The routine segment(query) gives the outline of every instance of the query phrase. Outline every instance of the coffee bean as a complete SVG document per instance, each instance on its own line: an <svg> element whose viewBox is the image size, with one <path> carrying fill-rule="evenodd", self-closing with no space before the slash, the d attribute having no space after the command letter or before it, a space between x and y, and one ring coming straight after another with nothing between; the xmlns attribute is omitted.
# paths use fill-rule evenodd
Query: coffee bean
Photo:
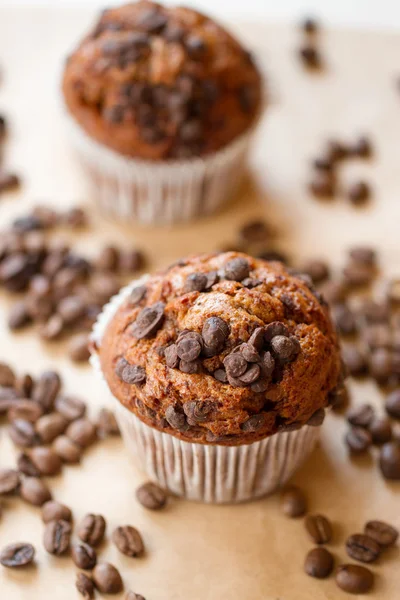
<svg viewBox="0 0 400 600"><path fill-rule="evenodd" d="M294 359L300 351L300 344L296 337L292 336L289 337L277 335L271 340L271 344L272 350L275 356L279 361L284 362L288 362Z"/></svg>
<svg viewBox="0 0 400 600"><path fill-rule="evenodd" d="M348 565L340 565L337 570L335 578L336 583L343 591L354 594L363 594L367 593L372 589L374 582L374 574L368 569L358 565L346 564Z"/></svg>
<svg viewBox="0 0 400 600"><path fill-rule="evenodd" d="M303 516L307 510L307 502L304 493L300 489L295 486L290 486L283 491L281 495L281 507L284 514L292 518Z"/></svg>
<svg viewBox="0 0 400 600"><path fill-rule="evenodd" d="M45 412L49 412L53 408L55 399L59 392L61 387L61 381L58 373L51 371L43 372L33 389L32 399L40 404Z"/></svg>
<svg viewBox="0 0 400 600"><path fill-rule="evenodd" d="M167 501L167 496L164 490L154 483L149 482L140 486L136 491L136 496L139 502L145 507L152 510L158 510L164 507Z"/></svg>
<svg viewBox="0 0 400 600"><path fill-rule="evenodd" d="M355 317L353 313L347 305L344 304L335 306L333 309L333 316L336 327L340 334L345 335L350 335L356 333L356 321Z"/></svg>
<svg viewBox="0 0 400 600"><path fill-rule="evenodd" d="M56 314L52 314L47 320L40 328L40 337L45 340L54 340L59 338L64 329L64 323L60 315Z"/></svg>
<svg viewBox="0 0 400 600"><path fill-rule="evenodd" d="M300 48L299 52L299 56L301 59L303 64L306 68L313 69L317 69L321 68L322 64L322 60L318 50L315 46L308 44Z"/></svg>
<svg viewBox="0 0 400 600"><path fill-rule="evenodd" d="M185 281L184 292L193 292L195 291L202 292L207 288L207 278L206 274L202 273L193 273L188 275Z"/></svg>
<svg viewBox="0 0 400 600"><path fill-rule="evenodd" d="M397 540L399 533L397 529L390 525L384 522L376 520L366 522L364 529L364 533L370 538L371 538L377 542L381 548L385 548L393 545Z"/></svg>
<svg viewBox="0 0 400 600"><path fill-rule="evenodd" d="M271 236L272 232L270 227L265 221L259 220L255 220L248 222L241 226L238 232L238 234L240 241L246 244L253 244L259 242L265 242L269 240Z"/></svg>
<svg viewBox="0 0 400 600"><path fill-rule="evenodd" d="M348 422L354 426L367 428L370 424L374 418L375 414L374 408L368 404L363 404L353 409L348 413L347 418Z"/></svg>
<svg viewBox="0 0 400 600"><path fill-rule="evenodd" d="M71 338L68 344L68 355L73 362L79 363L88 361L90 357L90 352L89 347L90 339L88 334L84 333L81 333L76 335Z"/></svg>
<svg viewBox="0 0 400 600"><path fill-rule="evenodd" d="M94 584L91 578L82 572L78 572L76 579L76 588L79 593L83 596L85 600L93 600L95 591Z"/></svg>
<svg viewBox="0 0 400 600"><path fill-rule="evenodd" d="M352 261L371 267L375 267L377 260L377 254L375 249L371 247L365 246L357 246L349 249L349 256Z"/></svg>
<svg viewBox="0 0 400 600"><path fill-rule="evenodd" d="M25 453L21 453L18 457L17 462L17 466L20 472L28 476L33 477L40 477L41 473L33 463L30 457Z"/></svg>
<svg viewBox="0 0 400 600"><path fill-rule="evenodd" d="M372 440L371 434L365 429L360 427L351 427L345 436L345 440L350 451L354 453L361 453L366 451L371 446Z"/></svg>
<svg viewBox="0 0 400 600"><path fill-rule="evenodd" d="M332 572L334 565L334 559L332 554L326 549L322 547L312 549L307 555L304 564L304 569L307 574L312 577L322 579L327 578Z"/></svg>
<svg viewBox="0 0 400 600"><path fill-rule="evenodd" d="M11 190L19 186L20 184L20 178L15 173L0 172L0 193Z"/></svg>
<svg viewBox="0 0 400 600"><path fill-rule="evenodd" d="M387 412L391 417L396 419L400 419L400 389L399 389L392 392L387 396L385 404L385 408Z"/></svg>
<svg viewBox="0 0 400 600"><path fill-rule="evenodd" d="M62 435L62 436L57 437L53 444L53 449L55 453L59 456L64 463L71 464L75 464L80 462L82 450L76 443L71 440L66 436Z"/></svg>
<svg viewBox="0 0 400 600"><path fill-rule="evenodd" d="M40 479L36 477L25 477L21 483L20 494L23 499L30 504L37 506L41 506L47 501L51 500L51 493L49 489L45 483Z"/></svg>
<svg viewBox="0 0 400 600"><path fill-rule="evenodd" d="M19 489L20 479L18 472L13 469L0 468L0 496L6 494L10 494L15 492Z"/></svg>
<svg viewBox="0 0 400 600"><path fill-rule="evenodd" d="M15 419L11 424L9 430L10 439L11 438L15 445L26 448L31 447L38 443L38 437L36 433L34 425L30 422L26 420L20 419Z"/></svg>
<svg viewBox="0 0 400 600"><path fill-rule="evenodd" d="M58 413L55 412L50 414L42 416L37 420L36 425L36 431L39 436L41 441L45 444L51 443L56 437L63 433L68 425L67 419Z"/></svg>
<svg viewBox="0 0 400 600"><path fill-rule="evenodd" d="M381 447L379 461L380 467L382 474L386 479L391 480L400 480L400 442L396 441L392 441L385 444Z"/></svg>
<svg viewBox="0 0 400 600"><path fill-rule="evenodd" d="M84 416L86 412L86 404L79 398L75 396L71 396L59 395L55 402L55 410L65 418L69 421L73 421L78 419Z"/></svg>
<svg viewBox="0 0 400 600"><path fill-rule="evenodd" d="M16 301L11 307L8 315L8 319L7 323L10 330L18 330L24 327L30 323L31 319L27 309L26 302L24 301Z"/></svg>
<svg viewBox="0 0 400 600"><path fill-rule="evenodd" d="M111 246L105 246L101 251L95 262L95 266L100 270L110 271L112 272L116 270L119 260L119 251L117 247Z"/></svg>
<svg viewBox="0 0 400 600"><path fill-rule="evenodd" d="M175 406L171 405L166 408L165 414L165 418L170 425L175 429L179 431L184 432L188 430L189 426L187 422L186 417L181 407L177 405Z"/></svg>
<svg viewBox="0 0 400 600"><path fill-rule="evenodd" d="M346 540L346 549L349 556L356 560L367 563L374 562L380 556L380 546L374 539L362 534L353 534Z"/></svg>
<svg viewBox="0 0 400 600"><path fill-rule="evenodd" d="M370 375L380 384L386 384L389 378L392 373L392 353L384 348L379 348L371 353L369 360L369 367Z"/></svg>
<svg viewBox="0 0 400 600"><path fill-rule="evenodd" d="M130 557L140 557L144 552L144 544L141 536L137 529L131 526L122 526L115 529L112 535L112 540L120 552Z"/></svg>
<svg viewBox="0 0 400 600"><path fill-rule="evenodd" d="M363 159L370 158L372 154L372 145L370 139L364 136L358 139L354 145L350 149L352 155Z"/></svg>
<svg viewBox="0 0 400 600"><path fill-rule="evenodd" d="M305 525L306 529L313 541L317 544L325 544L330 542L332 538L332 527L330 522L325 516L317 514L318 515L310 515L306 517L305 521Z"/></svg>
<svg viewBox="0 0 400 600"><path fill-rule="evenodd" d="M30 564L33 562L35 555L35 549L31 544L27 543L14 543L16 544L11 544L2 549L0 553L0 563L5 567L11 568L22 567Z"/></svg>
<svg viewBox="0 0 400 600"><path fill-rule="evenodd" d="M114 415L110 410L104 408L100 410L97 421L97 432L100 438L104 438L111 435L120 435L120 431L116 419Z"/></svg>
<svg viewBox="0 0 400 600"><path fill-rule="evenodd" d="M301 271L309 275L311 278L314 284L320 283L328 278L330 274L330 270L328 264L321 260L311 260L303 265Z"/></svg>
<svg viewBox="0 0 400 600"><path fill-rule="evenodd" d="M91 514L87 514L78 526L77 533L80 539L91 546L96 546L100 544L104 537L106 527L106 523L104 517L100 515Z"/></svg>
<svg viewBox="0 0 400 600"><path fill-rule="evenodd" d="M345 282L341 281L333 281L327 280L319 289L320 293L325 300L329 304L333 304L344 301L346 297L347 289Z"/></svg>
<svg viewBox="0 0 400 600"><path fill-rule="evenodd" d="M152 338L161 327L164 317L165 304L162 302L157 302L157 303L143 309L142 310L137 317L131 328L132 334L136 339Z"/></svg>
<svg viewBox="0 0 400 600"><path fill-rule="evenodd" d="M314 178L312 180L309 185L309 190L313 196L319 199L324 199L331 198L335 195L336 191L336 183L335 178L330 171L319 171L314 174Z"/></svg>
<svg viewBox="0 0 400 600"><path fill-rule="evenodd" d="M96 439L96 429L93 423L91 423L87 418L82 418L74 421L68 426L66 433L67 437L76 444L82 448L85 448L92 444Z"/></svg>
<svg viewBox="0 0 400 600"><path fill-rule="evenodd" d="M90 546L86 544L82 543L78 543L73 545L71 549L71 556L76 566L81 569L85 570L89 570L93 569L97 562L97 556L95 550Z"/></svg>
<svg viewBox="0 0 400 600"><path fill-rule="evenodd" d="M368 285L371 283L375 275L375 270L369 266L362 263L358 263L354 261L346 265L343 271L343 276L348 286L355 287L360 287Z"/></svg>
<svg viewBox="0 0 400 600"><path fill-rule="evenodd" d="M71 526L68 522L61 520L55 520L57 521L52 521L47 524L44 531L43 541L46 552L59 556L66 553L69 549L70 544Z"/></svg>
<svg viewBox="0 0 400 600"><path fill-rule="evenodd" d="M229 335L229 326L224 320L219 317L209 317L205 322L202 329L202 336L206 347L212 350L216 355L222 349Z"/></svg>
<svg viewBox="0 0 400 600"><path fill-rule="evenodd" d="M362 332L363 339L367 345L370 350L382 349L390 349L392 342L392 337L390 328L386 324L375 325L370 325L364 328Z"/></svg>
<svg viewBox="0 0 400 600"><path fill-rule="evenodd" d="M142 595L132 592L134 591L129 591L126 596L125 599L126 600L145 600L145 599Z"/></svg>
<svg viewBox="0 0 400 600"><path fill-rule="evenodd" d="M347 368L349 373L354 376L358 376L364 374L367 368L367 364L366 359L364 355L358 347L354 345L346 345L342 347L342 358Z"/></svg>
<svg viewBox="0 0 400 600"><path fill-rule="evenodd" d="M53 476L59 474L61 470L61 460L57 454L51 449L47 447L41 446L37 446L31 450L30 457L34 465L39 471L41 475Z"/></svg>
<svg viewBox="0 0 400 600"><path fill-rule="evenodd" d="M15 383L16 379L15 373L13 371L7 363L0 362L0 386L5 387L13 387Z"/></svg>
<svg viewBox="0 0 400 600"><path fill-rule="evenodd" d="M19 419L33 423L35 423L42 415L43 411L40 405L32 400L19 399L14 402L7 415L9 422Z"/></svg>
<svg viewBox="0 0 400 600"><path fill-rule="evenodd" d="M381 444L386 443L390 441L392 437L392 426L390 420L384 417L376 417L370 424L368 428L372 438L373 444Z"/></svg>
<svg viewBox="0 0 400 600"><path fill-rule="evenodd" d="M227 262L224 268L224 275L226 279L240 282L249 276L250 272L250 266L248 260L242 257L238 257L231 260Z"/></svg>
<svg viewBox="0 0 400 600"><path fill-rule="evenodd" d="M328 399L329 403L333 410L338 412L344 409L346 409L349 404L349 394L347 389L345 385L339 385L330 392L329 391Z"/></svg>
<svg viewBox="0 0 400 600"><path fill-rule="evenodd" d="M56 521L61 520L67 522L72 522L72 514L71 509L64 505L56 501L49 500L42 507L42 521L47 524L52 521Z"/></svg>
<svg viewBox="0 0 400 600"><path fill-rule="evenodd" d="M369 199L371 195L371 191L370 187L367 183L363 181L359 181L351 186L348 191L348 197L351 203L357 206L365 203Z"/></svg>
<svg viewBox="0 0 400 600"><path fill-rule="evenodd" d="M93 570L92 575L95 586L101 593L110 594L116 594L122 591L123 587L122 579L117 569L109 563L102 562L104 563L98 563Z"/></svg>

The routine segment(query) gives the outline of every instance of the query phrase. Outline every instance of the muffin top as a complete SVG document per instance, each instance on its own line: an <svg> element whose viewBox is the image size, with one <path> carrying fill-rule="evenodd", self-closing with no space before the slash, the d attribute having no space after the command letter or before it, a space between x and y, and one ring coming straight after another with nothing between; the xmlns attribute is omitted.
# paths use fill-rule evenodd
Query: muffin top
<svg viewBox="0 0 400 600"><path fill-rule="evenodd" d="M326 305L305 277L290 275L281 263L271 263L234 252L189 257L170 267L167 271L150 277L135 288L110 320L97 350L102 370L113 395L127 408L149 425L187 441L233 445L250 443L279 431L295 429L306 423L313 425L320 424L331 393L337 385L341 374L341 364L337 339Z"/></svg>
<svg viewBox="0 0 400 600"><path fill-rule="evenodd" d="M182 159L200 156L217 151L248 130L259 114L261 101L261 77L249 53L228 33L211 19L191 9L165 7L146 0L105 10L91 33L87 35L67 61L63 78L63 93L69 112L87 133L101 143L124 155L149 160Z"/></svg>

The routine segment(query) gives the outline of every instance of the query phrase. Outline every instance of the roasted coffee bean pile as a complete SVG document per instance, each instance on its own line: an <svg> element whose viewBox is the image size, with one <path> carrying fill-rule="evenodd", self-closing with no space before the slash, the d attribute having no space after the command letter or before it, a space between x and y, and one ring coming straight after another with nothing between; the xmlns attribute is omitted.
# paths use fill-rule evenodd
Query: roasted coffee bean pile
<svg viewBox="0 0 400 600"><path fill-rule="evenodd" d="M298 51L298 55L301 62L304 67L309 70L320 70L323 66L323 62L318 45L319 45L319 39L320 27L317 21L312 18L306 18L301 24L300 28L303 39L302 43Z"/></svg>
<svg viewBox="0 0 400 600"><path fill-rule="evenodd" d="M88 336L92 326L103 305L120 289L125 277L138 272L144 265L144 255L138 250L121 250L113 246L104 247L98 256L90 260L78 254L67 244L48 238L47 233L59 226L78 228L87 225L87 217L83 209L73 208L64 212L58 212L48 207L38 206L28 215L14 221L11 228L3 232L0 248L0 285L8 291L23 293L23 299L14 302L7 319L10 330L19 330L31 324L36 324L39 336L46 341L69 337L69 357L76 362L87 361L89 357Z"/></svg>
<svg viewBox="0 0 400 600"><path fill-rule="evenodd" d="M283 490L281 497L281 508L284 514L291 518L297 518L305 516L304 521L305 529L309 537L316 545L305 555L304 570L307 575L320 579L327 579L335 569L335 559L333 553L324 546L335 542L335 529L328 517L320 514L307 514L307 498L301 490L293 485ZM370 563L377 561L384 554L387 549L395 544L398 538L398 531L390 524L377 520L366 522L363 532L350 535L346 540L345 547L348 556L357 562ZM353 594L366 594L374 587L374 573L364 566L355 564L340 564L336 570L335 579L337 586L346 592Z"/></svg>
<svg viewBox="0 0 400 600"><path fill-rule="evenodd" d="M19 176L12 172L5 169L3 165L3 161L4 149L7 137L8 131L8 123L6 117L0 113L0 198L2 193L13 189L19 187L20 183L20 179Z"/></svg>
<svg viewBox="0 0 400 600"><path fill-rule="evenodd" d="M354 159L369 159L373 154L373 150L371 142L368 137L361 137L353 143L355 144L346 144L336 140L329 141L321 155L313 160L313 175L309 185L309 189L313 196L320 199L332 199L341 192L339 183L338 170L340 166L345 160ZM365 204L371 196L371 190L369 184L362 180L352 183L348 189L343 192L349 202L355 206L360 206Z"/></svg>
<svg viewBox="0 0 400 600"><path fill-rule="evenodd" d="M0 467L0 514L3 509L1 498L16 496L32 506L40 507L43 524L43 546L48 553L57 556L70 555L77 568L90 572L77 574L76 587L85 599L93 598L96 589L102 593L112 594L119 593L123 588L122 578L115 566L104 562L98 562L97 551L106 537L106 520L102 515L89 513L74 527L72 510L67 506L53 499L51 489L43 478L60 474L64 465L79 463L85 450L99 439L120 433L113 414L107 409L101 409L95 424L86 417L86 405L79 397L63 394L61 378L58 373L51 371L45 372L35 380L29 375L17 376L9 365L0 362L0 417L5 417L11 439L17 448L16 467ZM115 528L111 535L111 540L122 555L137 558L144 554L145 546L140 532L131 525L123 525ZM29 542L16 542L8 545L0 551L0 564L9 568L21 568L32 563L35 558L35 548ZM153 483L148 482L139 487L136 493L137 499L143 507L152 510L163 509L168 501L166 492ZM128 591L127 599L144 600L143 596ZM72 540L74 528L78 541Z"/></svg>

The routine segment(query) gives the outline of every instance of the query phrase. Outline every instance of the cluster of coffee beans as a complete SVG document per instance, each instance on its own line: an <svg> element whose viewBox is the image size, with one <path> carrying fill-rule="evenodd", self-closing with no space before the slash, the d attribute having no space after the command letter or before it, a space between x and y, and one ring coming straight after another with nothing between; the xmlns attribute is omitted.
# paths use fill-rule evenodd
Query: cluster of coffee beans
<svg viewBox="0 0 400 600"><path fill-rule="evenodd" d="M316 197L320 199L330 199L336 196L340 192L340 188L338 178L338 169L345 159L367 159L371 157L373 152L370 140L366 137L361 137L352 144L346 144L336 140L330 140L320 156L313 160L313 176L309 186L310 192ZM345 194L351 204L358 206L365 204L371 196L371 190L369 185L364 181L360 180L351 185Z"/></svg>
<svg viewBox="0 0 400 600"><path fill-rule="evenodd" d="M70 555L76 566L84 571L77 574L76 588L87 599L93 598L96 589L103 593L119 593L123 588L122 578L114 565L97 561L97 549L105 537L106 521L102 515L87 514L76 527L77 541L71 541L73 533L73 516L70 508L53 499L51 490L44 478L59 474L64 465L79 463L84 450L100 439L120 433L113 414L105 408L100 411L95 423L87 417L87 406L79 397L63 394L60 375L53 371L44 372L35 380L29 375L17 376L9 365L0 362L0 416L4 417L12 441L17 448L16 467L0 468L0 497L17 496L30 505L41 508L41 515L44 525L43 544L46 551L55 556ZM141 535L136 528L130 525L123 525L116 528L111 535L111 540L122 554L131 557L140 557L144 552L144 543ZM29 542L16 542L5 547L0 553L0 563L7 568L24 567L35 560L35 548ZM140 486L136 493L138 501L147 509L158 510L163 508L167 501L167 494L155 484L149 482ZM144 600L142 596L128 591L127 600ZM4 508L0 502L0 515Z"/></svg>
<svg viewBox="0 0 400 600"><path fill-rule="evenodd" d="M303 36L303 41L298 51L298 55L304 67L309 70L318 70L322 68L323 63L320 51L318 46L320 35L320 27L317 21L312 18L307 18L301 23L301 27L300 29Z"/></svg>
<svg viewBox="0 0 400 600"><path fill-rule="evenodd" d="M327 579L335 569L335 559L332 553L325 546L332 543L334 539L334 528L328 517L320 514L307 514L307 500L303 492L295 486L289 486L281 493L281 507L284 514L291 518L305 517L304 522L306 532L316 546L307 553L304 564L304 570L307 575L320 579ZM354 560L363 563L371 563L377 560L390 547L396 543L398 536L398 531L391 525L381 521L373 520L365 524L363 533L352 534L347 538L345 546L348 556ZM340 564L336 569L335 579L337 586L348 593L357 594L366 594L374 587L374 573L364 565L352 564Z"/></svg>
<svg viewBox="0 0 400 600"><path fill-rule="evenodd" d="M3 159L5 142L7 137L8 124L5 116L0 114L0 197L3 192L11 190L18 187L20 183L20 178L16 174L5 169L3 165Z"/></svg>
<svg viewBox="0 0 400 600"><path fill-rule="evenodd" d="M31 324L36 324L39 336L46 341L69 337L69 355L75 362L85 361L89 358L88 343L88 334L102 307L120 289L125 277L137 273L144 265L144 255L138 250L121 250L113 246L104 247L98 256L91 260L76 253L71 246L57 239L49 239L48 232L59 226L77 228L87 225L87 216L81 208L75 208L62 212L39 205L29 214L16 220L8 230L2 232L0 247L0 285L8 291L23 293L23 298L12 305L8 319L10 329L19 330Z"/></svg>

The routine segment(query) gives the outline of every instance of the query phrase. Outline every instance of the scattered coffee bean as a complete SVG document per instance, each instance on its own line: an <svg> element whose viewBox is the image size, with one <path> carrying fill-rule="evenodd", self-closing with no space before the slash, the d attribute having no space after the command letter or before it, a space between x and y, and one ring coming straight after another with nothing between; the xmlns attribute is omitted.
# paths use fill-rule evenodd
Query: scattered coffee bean
<svg viewBox="0 0 400 600"><path fill-rule="evenodd" d="M83 596L85 600L93 600L95 591L94 584L91 578L82 572L78 572L76 579L76 587L78 592Z"/></svg>
<svg viewBox="0 0 400 600"><path fill-rule="evenodd" d="M51 493L49 489L45 483L41 479L34 477L26 477L22 479L20 490L20 494L23 499L30 504L37 506L41 506L47 501L51 500Z"/></svg>
<svg viewBox="0 0 400 600"><path fill-rule="evenodd" d="M73 421L78 419L84 416L86 412L86 404L79 398L75 396L71 396L59 395L55 402L55 410L64 417L68 421Z"/></svg>
<svg viewBox="0 0 400 600"><path fill-rule="evenodd" d="M136 491L136 496L139 502L146 508L153 510L157 510L161 509L165 506L167 499L167 495L165 491L156 484L151 482L149 482L140 486Z"/></svg>
<svg viewBox="0 0 400 600"><path fill-rule="evenodd" d="M400 441L393 441L385 444L381 447L379 461L380 467L382 474L386 479L391 480L400 480Z"/></svg>
<svg viewBox="0 0 400 600"><path fill-rule="evenodd" d="M82 448L85 448L95 442L96 438L96 427L89 420L85 418L81 418L74 421L68 426L66 433L67 437L76 444Z"/></svg>
<svg viewBox="0 0 400 600"><path fill-rule="evenodd" d="M81 333L73 336L70 340L68 346L68 354L72 361L78 363L86 362L90 359L89 340L89 335L85 333Z"/></svg>
<svg viewBox="0 0 400 600"><path fill-rule="evenodd" d="M18 457L17 462L17 466L20 472L25 475L32 477L40 477L41 473L33 463L30 457L25 453L21 453Z"/></svg>
<svg viewBox="0 0 400 600"><path fill-rule="evenodd" d="M37 446L31 450L30 455L31 460L34 465L39 471L41 475L53 476L59 474L61 470L61 460L57 454L50 448L43 446Z"/></svg>
<svg viewBox="0 0 400 600"><path fill-rule="evenodd" d="M20 478L18 472L13 469L0 468L0 496L2 495L14 493L18 490L20 483Z"/></svg>
<svg viewBox="0 0 400 600"><path fill-rule="evenodd" d="M353 453L362 453L368 450L372 443L372 438L370 433L366 429L359 427L351 427L345 436L345 440L349 449Z"/></svg>
<svg viewBox="0 0 400 600"><path fill-rule="evenodd" d="M86 544L82 543L78 543L73 545L71 549L71 555L74 562L77 567L84 570L90 570L94 568L97 562L97 556L95 550L90 546Z"/></svg>
<svg viewBox="0 0 400 600"><path fill-rule="evenodd" d="M317 544L325 544L330 542L332 538L332 527L330 522L325 516L316 514L318 515L310 515L305 518L305 525L306 529L313 541Z"/></svg>
<svg viewBox="0 0 400 600"><path fill-rule="evenodd" d="M65 553L69 550L70 543L71 527L69 522L61 520L48 522L45 528L43 540L44 546L48 553L59 556Z"/></svg>
<svg viewBox="0 0 400 600"><path fill-rule="evenodd" d="M118 570L112 564L103 562L104 563L98 563L93 570L92 575L95 586L101 593L110 594L116 594L122 591L123 587L122 579Z"/></svg>
<svg viewBox="0 0 400 600"><path fill-rule="evenodd" d="M20 186L20 179L17 175L13 173L3 172L0 171L0 194L4 192L12 190Z"/></svg>
<svg viewBox="0 0 400 600"><path fill-rule="evenodd" d="M126 596L125 599L126 600L145 600L145 599L142 595L132 592L134 591L129 591Z"/></svg>
<svg viewBox="0 0 400 600"><path fill-rule="evenodd" d="M71 509L64 505L56 501L49 500L42 507L42 521L47 524L52 521L56 521L60 520L68 522L72 522L72 514Z"/></svg>
<svg viewBox="0 0 400 600"><path fill-rule="evenodd" d="M374 562L379 557L381 550L379 544L372 538L364 534L353 534L346 540L346 549L349 556L358 561L367 563Z"/></svg>
<svg viewBox="0 0 400 600"><path fill-rule="evenodd" d="M348 564L346 565L340 565L337 570L335 578L337 586L343 590L343 591L354 594L363 594L367 593L372 589L374 582L374 575L368 568L357 565Z"/></svg>
<svg viewBox="0 0 400 600"><path fill-rule="evenodd" d="M22 567L30 564L33 562L35 555L35 549L31 544L27 543L14 543L16 544L11 544L2 549L0 553L0 562L4 567L13 568Z"/></svg>
<svg viewBox="0 0 400 600"><path fill-rule="evenodd" d="M14 419L9 428L9 433L10 437L14 444L20 447L26 448L31 447L38 443L38 437L36 433L34 425L30 422L26 420L22 419Z"/></svg>
<svg viewBox="0 0 400 600"><path fill-rule="evenodd" d="M115 435L120 435L120 431L116 420L114 414L109 410L104 408L100 410L97 421L97 432L100 438L104 438L108 436Z"/></svg>
<svg viewBox="0 0 400 600"><path fill-rule="evenodd" d="M372 146L371 142L369 138L363 136L359 138L351 148L351 154L357 157L365 159L370 158L372 154Z"/></svg>
<svg viewBox="0 0 400 600"><path fill-rule="evenodd" d="M357 427L361 427L368 428L375 416L375 412L372 406L368 404L364 404L353 409L348 413L347 418L348 422L352 425Z"/></svg>
<svg viewBox="0 0 400 600"><path fill-rule="evenodd" d="M309 261L303 265L301 271L309 275L311 278L314 284L320 283L328 279L330 274L330 270L328 264L321 260L314 260Z"/></svg>
<svg viewBox="0 0 400 600"><path fill-rule="evenodd" d="M354 184L349 188L348 193L348 198L352 204L358 206L363 204L370 198L371 192L369 185L365 182L361 181Z"/></svg>
<svg viewBox="0 0 400 600"><path fill-rule="evenodd" d="M357 328L356 319L354 314L346 304L341 304L343 305L338 305L333 308L333 316L335 324L339 333L343 335L351 335L355 333Z"/></svg>
<svg viewBox="0 0 400 600"><path fill-rule="evenodd" d="M37 403L31 400L20 399L15 401L9 411L7 417L10 422L19 419L33 423L35 423L41 416L43 412L41 406Z"/></svg>
<svg viewBox="0 0 400 600"><path fill-rule="evenodd" d="M80 539L84 542L94 547L100 544L104 537L106 527L106 523L104 517L100 515L91 514L87 514L78 526L77 533Z"/></svg>
<svg viewBox="0 0 400 600"><path fill-rule="evenodd" d="M42 443L46 444L50 443L58 436L63 433L68 425L68 421L65 417L58 413L55 412L50 414L45 415L39 418L36 423L36 431Z"/></svg>
<svg viewBox="0 0 400 600"><path fill-rule="evenodd" d="M318 547L313 549L307 554L304 565L304 570L309 576L321 579L327 578L332 572L334 565L334 559L332 554L325 548L321 547Z"/></svg>
<svg viewBox="0 0 400 600"><path fill-rule="evenodd" d="M5 364L7 363L0 362L0 386L5 387L13 387L16 381L16 377L15 374L9 365Z"/></svg>
<svg viewBox="0 0 400 600"><path fill-rule="evenodd" d="M144 544L141 536L137 529L131 526L122 526L115 529L112 535L112 540L120 552L130 557L140 557L144 552Z"/></svg>
<svg viewBox="0 0 400 600"><path fill-rule="evenodd" d="M295 486L290 486L283 491L281 495L281 508L285 515L292 518L296 518L302 516L306 513L307 509L307 502L304 493L300 489Z"/></svg>
<svg viewBox="0 0 400 600"><path fill-rule="evenodd" d="M331 198L335 195L336 191L336 184L334 176L328 171L320 171L315 174L313 179L310 183L309 188L310 192L316 197L322 199Z"/></svg>
<svg viewBox="0 0 400 600"><path fill-rule="evenodd" d="M69 464L76 464L80 462L81 455L82 451L81 447L71 440L66 436L62 435L62 436L57 437L53 444L53 448L54 452L58 455L63 462Z"/></svg>
<svg viewBox="0 0 400 600"><path fill-rule="evenodd" d="M376 541L382 549L393 545L397 540L399 533L397 529L390 525L384 522L378 520L374 520L366 523L364 530L365 534Z"/></svg>
<svg viewBox="0 0 400 600"><path fill-rule="evenodd" d="M342 358L344 362L349 373L354 376L359 376L365 374L367 367L367 362L365 357L363 353L357 346L353 345L347 345L342 348Z"/></svg>
<svg viewBox="0 0 400 600"><path fill-rule="evenodd" d="M400 388L390 393L386 399L385 408L387 412L392 418L396 419L400 419Z"/></svg>
<svg viewBox="0 0 400 600"><path fill-rule="evenodd" d="M390 441L392 437L392 426L390 420L384 417L375 417L369 425L368 429L372 437L372 442L375 444L382 444L386 443Z"/></svg>
<svg viewBox="0 0 400 600"><path fill-rule="evenodd" d="M53 371L49 371L42 373L33 390L32 399L40 404L45 412L48 412L53 409L55 399L59 392L61 387L61 380L59 374Z"/></svg>
<svg viewBox="0 0 400 600"><path fill-rule="evenodd" d="M304 66L309 69L317 69L321 68L322 64L322 60L319 52L317 48L311 44L307 44L300 48L299 52L299 56Z"/></svg>

